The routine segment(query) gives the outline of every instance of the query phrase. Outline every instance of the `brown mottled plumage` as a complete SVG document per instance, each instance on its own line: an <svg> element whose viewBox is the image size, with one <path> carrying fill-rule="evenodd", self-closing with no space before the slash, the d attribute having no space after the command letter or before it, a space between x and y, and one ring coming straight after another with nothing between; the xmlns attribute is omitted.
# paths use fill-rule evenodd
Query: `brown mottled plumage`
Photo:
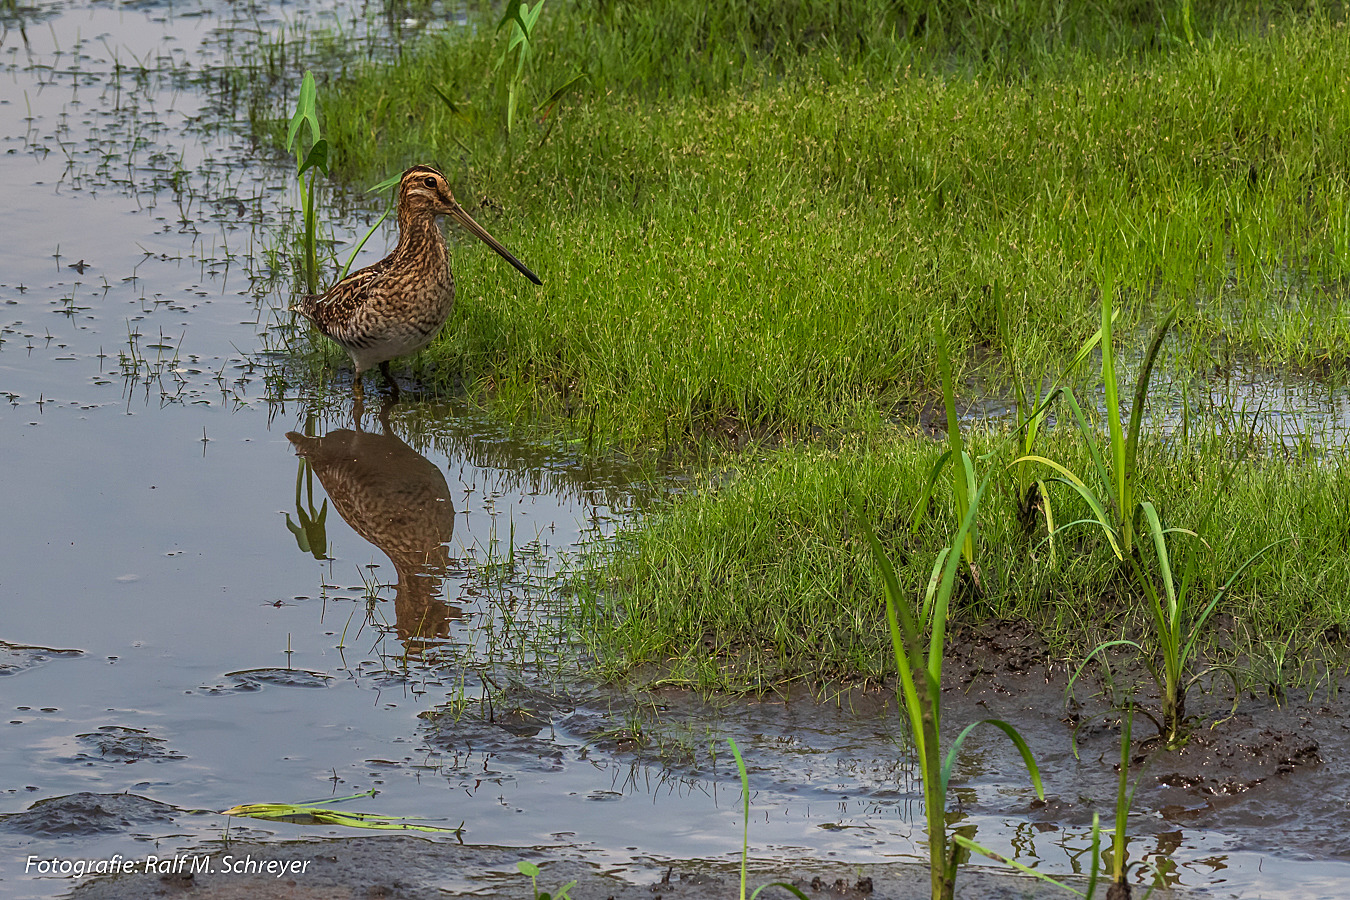
<svg viewBox="0 0 1350 900"><path fill-rule="evenodd" d="M412 166L401 177L398 195L399 240L394 250L381 261L351 274L320 295L304 295L294 307L323 333L344 348L354 361L357 387L363 372L377 365L393 385L387 361L418 351L430 343L450 314L456 296L445 238L435 218L448 214L538 285L540 280L470 217L453 197L441 172L426 166Z"/></svg>

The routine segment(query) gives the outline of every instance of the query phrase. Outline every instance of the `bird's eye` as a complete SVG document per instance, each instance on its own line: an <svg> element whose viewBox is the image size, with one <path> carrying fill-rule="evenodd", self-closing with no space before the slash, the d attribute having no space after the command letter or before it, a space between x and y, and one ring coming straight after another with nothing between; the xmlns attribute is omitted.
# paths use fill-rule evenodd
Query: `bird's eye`
<svg viewBox="0 0 1350 900"><path fill-rule="evenodd" d="M425 178L424 183L426 187L434 189L436 185L436 181L433 176L429 176Z"/></svg>

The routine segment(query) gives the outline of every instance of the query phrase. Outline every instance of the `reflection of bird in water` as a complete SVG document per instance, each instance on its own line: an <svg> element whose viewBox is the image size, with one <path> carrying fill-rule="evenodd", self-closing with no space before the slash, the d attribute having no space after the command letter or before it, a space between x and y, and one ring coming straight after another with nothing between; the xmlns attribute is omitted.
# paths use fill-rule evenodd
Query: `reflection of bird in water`
<svg viewBox="0 0 1350 900"><path fill-rule="evenodd" d="M355 392L360 395L362 373L378 364L396 397L398 390L387 365L391 359L416 352L430 343L450 315L455 300L455 287L445 238L436 220L438 216L449 216L491 248L537 285L541 280L471 218L450 192L444 175L428 166L414 166L405 171L400 181L397 210L400 239L391 254L381 261L349 275L320 295L304 295L294 308L350 354L355 367Z"/></svg>
<svg viewBox="0 0 1350 900"><path fill-rule="evenodd" d="M300 456L309 462L339 513L356 532L383 551L393 563L398 576L395 599L396 631L410 651L447 636L450 618L459 616L459 608L446 605L437 594L451 565L448 544L453 534L455 510L447 483L441 469L391 433L338 429L316 438L293 432L287 434Z"/></svg>

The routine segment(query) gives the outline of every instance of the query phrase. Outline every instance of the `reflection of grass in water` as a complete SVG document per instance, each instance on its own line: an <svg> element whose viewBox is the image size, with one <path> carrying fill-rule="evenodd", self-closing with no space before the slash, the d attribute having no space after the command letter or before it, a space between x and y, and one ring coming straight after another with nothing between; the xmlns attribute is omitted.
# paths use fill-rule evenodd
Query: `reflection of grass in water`
<svg viewBox="0 0 1350 900"><path fill-rule="evenodd" d="M398 622L394 614L395 584L380 577L380 564L371 563L356 570L364 587L347 612L337 611L343 623L336 647L340 652L361 652L377 671L397 674L459 678L471 673L476 683L491 672L523 673L552 678L577 670L578 661L565 610L569 603L560 593L556 559L539 540L507 547L494 535L498 513L489 511L495 523L485 547L472 546L450 561L450 575L418 575L445 579L434 600L464 610L462 621L456 613L449 637L442 640L400 638L399 626L415 629L417 623Z"/></svg>

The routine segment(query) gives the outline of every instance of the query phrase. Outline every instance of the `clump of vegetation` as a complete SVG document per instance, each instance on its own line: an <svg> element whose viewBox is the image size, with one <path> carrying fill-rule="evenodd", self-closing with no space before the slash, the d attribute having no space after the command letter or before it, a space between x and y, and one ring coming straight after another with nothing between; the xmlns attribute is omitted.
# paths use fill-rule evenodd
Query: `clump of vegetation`
<svg viewBox="0 0 1350 900"><path fill-rule="evenodd" d="M940 449L925 441L858 439L837 447L793 446L763 458L737 458L734 470L706 473L687 494L655 509L592 554L583 595L585 626L602 665L615 675L646 665L660 665L668 678L697 687L744 690L798 678L883 677L889 655L881 592L868 551L848 525L859 504L892 560L903 591L921 597L930 574L927 564L958 524L949 501L933 505L917 535L909 532L910 517ZM1196 526L1212 506L1205 541L1189 547L1198 564L1187 588L1200 612L1236 572L1219 608L1263 638L1297 634L1308 648L1350 618L1350 562L1343 554L1338 503L1350 503L1350 469L1309 458L1255 458L1244 461L1223 490L1232 444L1218 437L1188 447L1145 445L1138 460L1150 500L1172 522ZM1052 645L1072 657L1126 629L1142 636L1149 627L1148 599L1101 532L1079 527L1060 533L1053 560L1044 528L1027 535L1011 478L995 482L983 503L975 555L981 562L983 591L963 597L957 609L961 620L1029 618ZM1090 452L1073 429L1058 428L1041 435L1042 451L1071 468L1090 466ZM1227 658L1244 649L1240 628L1202 635L1190 649ZM1010 452L1003 438L977 433L967 440L973 457ZM1072 494L1058 501L1056 516L1064 525L1090 516L1087 505ZM1244 568L1268 543L1296 538L1278 545Z"/></svg>

